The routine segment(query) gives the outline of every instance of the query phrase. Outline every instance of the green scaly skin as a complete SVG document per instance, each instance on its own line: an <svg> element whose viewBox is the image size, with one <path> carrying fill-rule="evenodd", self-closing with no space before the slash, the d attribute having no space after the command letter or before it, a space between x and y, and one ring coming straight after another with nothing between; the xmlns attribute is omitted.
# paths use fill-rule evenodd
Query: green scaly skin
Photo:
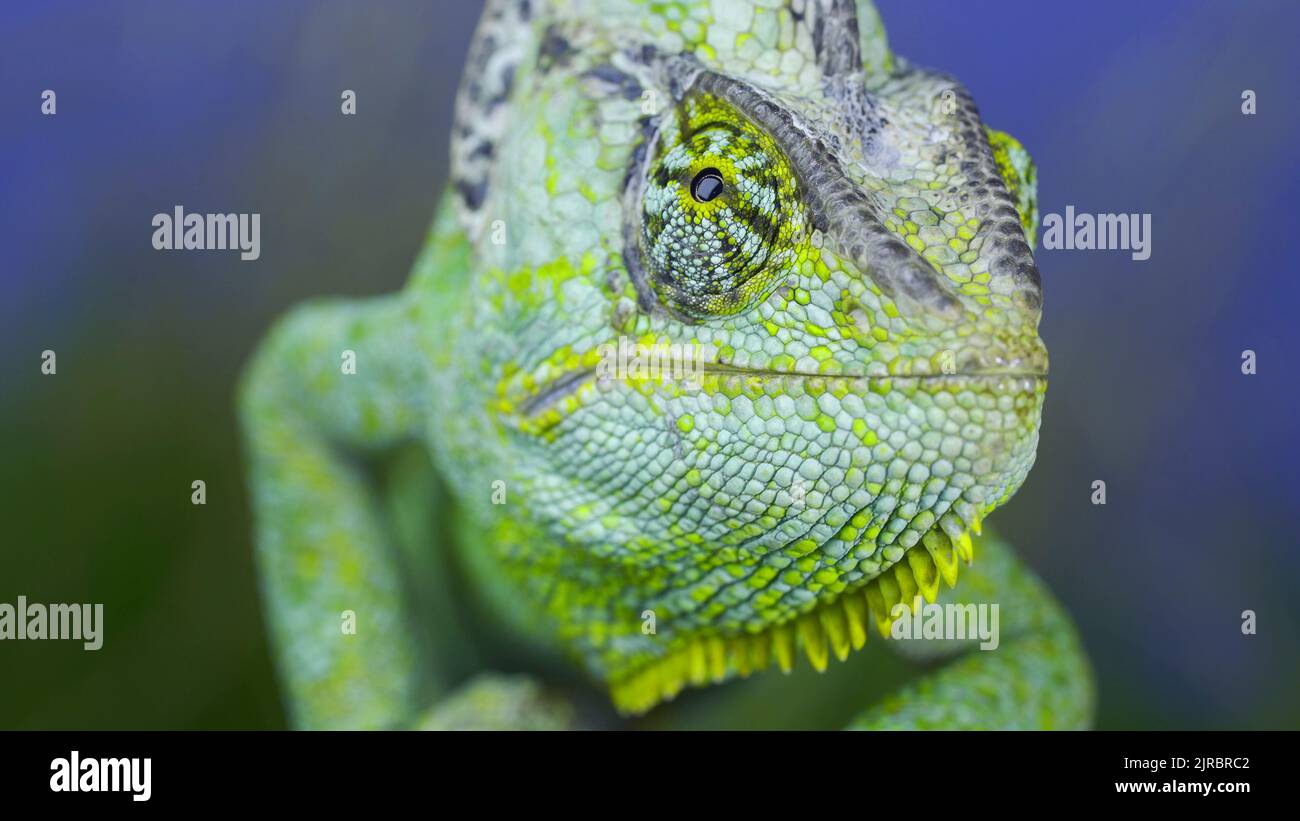
<svg viewBox="0 0 1300 821"><path fill-rule="evenodd" d="M406 290L387 298L309 303L278 323L250 367L241 393L264 598L293 722L300 727L566 726L593 713L569 708L576 676L605 692L620 714L671 723L682 690L728 681L723 694L743 700L802 655L818 670L850 655L917 598L1001 606L1001 646L978 652L969 641L891 643L925 665L915 680L883 698L873 690L877 660L832 690L852 727L1086 727L1092 714L1091 672L1066 614L999 541L977 536L982 520L1020 487L1034 458L1048 365L1038 330L1042 294L1031 248L1037 230L1033 164L1015 139L984 126L967 91L950 78L912 66L889 51L877 12L866 0L490 2L471 49L453 127L452 182ZM699 382L602 370L603 347L621 340L704 351ZM381 460L409 442L426 446L439 480L417 456ZM340 629L342 612L356 614L356 635ZM356 353L356 373L340 368L345 350Z"/></svg>

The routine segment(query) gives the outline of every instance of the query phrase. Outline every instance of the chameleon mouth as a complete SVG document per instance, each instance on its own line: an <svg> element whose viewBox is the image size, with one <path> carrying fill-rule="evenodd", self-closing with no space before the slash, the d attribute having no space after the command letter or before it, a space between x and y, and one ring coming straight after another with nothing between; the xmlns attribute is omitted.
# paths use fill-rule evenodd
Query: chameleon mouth
<svg viewBox="0 0 1300 821"><path fill-rule="evenodd" d="M841 662L865 645L872 624L883 638L889 638L893 622L911 612L918 597L933 604L938 597L941 581L953 588L957 583L959 564L973 562L973 544L970 532L981 533L981 522L976 518L969 530L935 527L894 564L869 581L846 589L833 598L817 603L810 611L750 634L690 636L664 656L610 681L610 696L616 708L625 715L641 715L661 702L670 701L687 687L703 687L737 677L744 678L777 665L784 674L793 671L800 650L818 673L826 670L832 655Z"/></svg>
<svg viewBox="0 0 1300 821"><path fill-rule="evenodd" d="M830 385L836 382L855 383L867 388L878 387L892 383L923 383L938 387L945 384L964 385L975 383L989 383L999 392L1031 391L1035 384L1047 378L1046 370L1035 369L1000 369L972 370L948 373L873 376L869 375L823 374L749 368L714 362L701 364L698 374L703 380L734 380L738 382L776 380L820 381ZM595 367L572 370L550 380L521 400L516 407L518 414L525 419L538 417L554 411L566 401L574 401L580 393L598 387L598 372ZM667 384L676 381L659 376L637 380L631 379L613 380L631 383L646 382Z"/></svg>

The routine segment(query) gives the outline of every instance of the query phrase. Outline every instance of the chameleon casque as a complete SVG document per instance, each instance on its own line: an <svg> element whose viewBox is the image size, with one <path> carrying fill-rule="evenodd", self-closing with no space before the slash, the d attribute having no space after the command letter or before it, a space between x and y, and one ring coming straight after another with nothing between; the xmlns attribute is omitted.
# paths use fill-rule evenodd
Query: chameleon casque
<svg viewBox="0 0 1300 821"><path fill-rule="evenodd" d="M723 725L729 700L749 699L751 713L794 715L808 701L855 728L1084 728L1092 718L1091 672L1072 624L1047 591L980 523L1021 486L1034 459L1049 360L1037 332L1043 300L1032 248L1037 229L1034 166L1016 139L985 127L968 92L950 77L915 67L890 52L878 13L868 0L492 0L477 28L455 109L450 183L407 287L392 297L307 303L278 323L248 368L240 391L264 602L292 722L301 727L673 725L694 698L694 725ZM972 641L867 641L919 600L1000 604L999 648L980 652ZM600 374L601 350L620 342L697 346L705 358L698 386L671 379ZM803 665L828 670L761 704L763 681ZM876 669L910 670L911 678L881 693ZM828 691L839 667L854 676Z"/></svg>

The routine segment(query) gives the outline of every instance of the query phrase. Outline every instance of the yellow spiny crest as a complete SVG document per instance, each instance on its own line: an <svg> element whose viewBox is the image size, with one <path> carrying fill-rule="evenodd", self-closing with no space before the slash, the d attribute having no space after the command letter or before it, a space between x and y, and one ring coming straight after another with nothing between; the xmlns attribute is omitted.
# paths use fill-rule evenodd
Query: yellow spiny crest
<svg viewBox="0 0 1300 821"><path fill-rule="evenodd" d="M974 556L970 533L963 529L950 536L951 526L932 530L899 561L860 587L851 589L792 620L772 626L762 632L726 637L716 635L693 638L663 657L611 684L611 697L617 709L624 714L639 714L677 696L686 686L700 687L736 676L744 678L775 665L784 673L792 672L800 648L813 668L820 672L827 668L831 654L843 662L851 651L863 648L872 622L883 637L889 638L895 618L911 612L918 595L932 604L937 598L940 578L951 587L956 585L960 560L969 563ZM905 611L895 610L901 604Z"/></svg>

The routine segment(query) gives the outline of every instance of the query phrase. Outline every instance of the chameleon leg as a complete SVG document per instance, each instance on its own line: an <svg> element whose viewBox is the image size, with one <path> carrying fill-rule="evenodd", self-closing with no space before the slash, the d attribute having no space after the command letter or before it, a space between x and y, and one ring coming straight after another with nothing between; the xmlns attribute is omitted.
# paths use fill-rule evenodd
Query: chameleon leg
<svg viewBox="0 0 1300 821"><path fill-rule="evenodd" d="M508 676L493 674L483 674L471 680L426 711L416 724L416 729L439 730L564 730L577 728L573 706L559 696L549 692L532 677L521 675Z"/></svg>
<svg viewBox="0 0 1300 821"><path fill-rule="evenodd" d="M418 707L420 651L406 626L402 569L377 506L377 493L356 457L416 436L421 425L423 400L414 386L424 385L412 306L398 296L359 303L312 303L299 308L277 325L246 373L239 400L250 474L263 600L293 725L304 728L393 726L412 719ZM348 352L355 354L355 373L346 373Z"/></svg>
<svg viewBox="0 0 1300 821"><path fill-rule="evenodd" d="M996 649L980 650L978 640L890 640L891 647L913 658L931 660L949 657L947 663L870 707L850 722L849 729L1085 729L1091 724L1094 702L1091 670L1070 620L1042 583L1023 567L1005 544L988 537L977 544L974 564L961 568L962 577L950 596L940 594L939 603L998 605L999 638Z"/></svg>

